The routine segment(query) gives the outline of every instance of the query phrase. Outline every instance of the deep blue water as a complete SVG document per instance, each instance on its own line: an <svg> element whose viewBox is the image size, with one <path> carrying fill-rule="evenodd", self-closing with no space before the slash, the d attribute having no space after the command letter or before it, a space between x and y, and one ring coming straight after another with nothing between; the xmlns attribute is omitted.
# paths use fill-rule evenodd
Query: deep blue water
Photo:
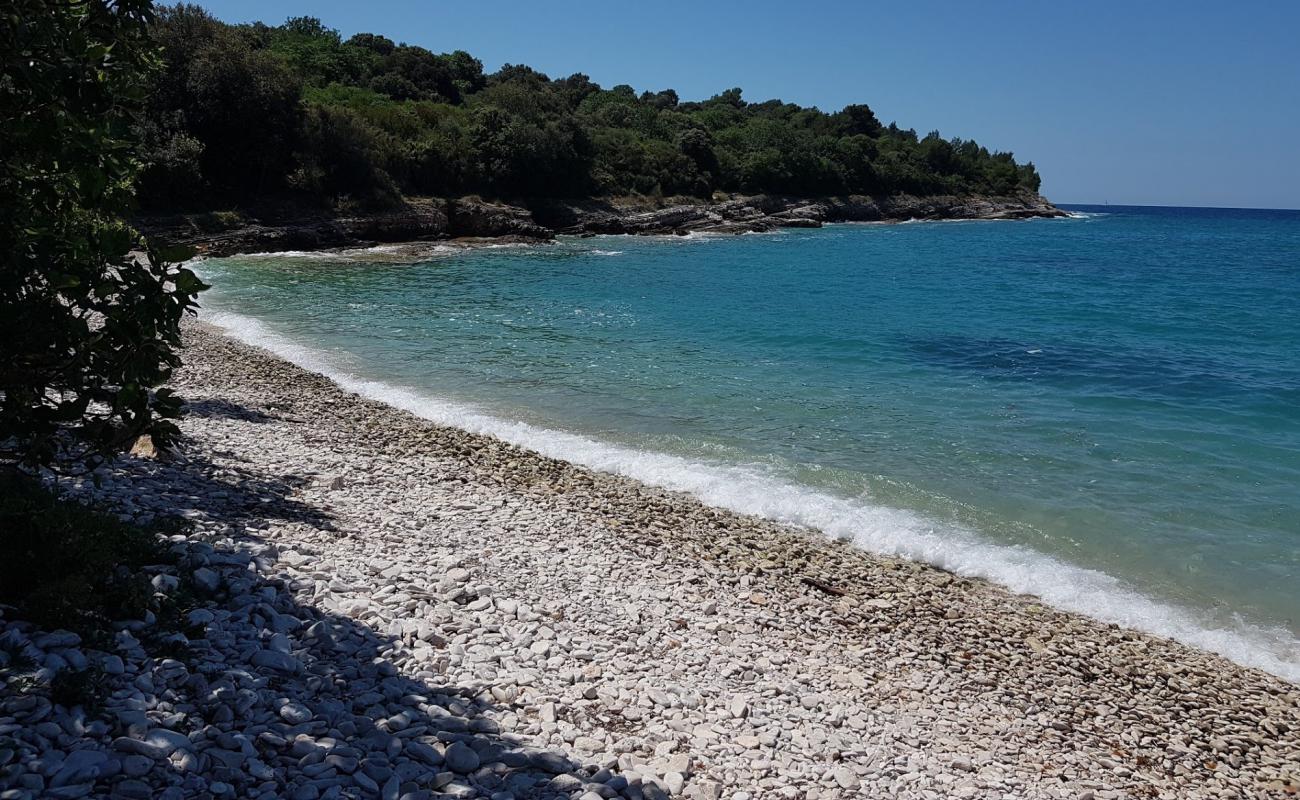
<svg viewBox="0 0 1300 800"><path fill-rule="evenodd" d="M1078 206L1079 219L844 226L767 235L568 239L553 245L476 250L383 248L344 254L294 254L210 260L200 268L216 287L206 299L214 320L357 388L433 417L487 431L575 460L696 493L710 502L817 527L875 550L899 553L987 576L1060 605L1181 638L1296 678L1300 674L1300 220L1300 212Z"/></svg>

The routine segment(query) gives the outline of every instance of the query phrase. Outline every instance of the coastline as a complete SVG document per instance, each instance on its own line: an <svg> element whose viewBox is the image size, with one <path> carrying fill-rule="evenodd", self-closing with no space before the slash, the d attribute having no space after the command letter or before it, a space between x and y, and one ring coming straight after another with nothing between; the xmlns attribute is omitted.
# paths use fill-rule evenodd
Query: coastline
<svg viewBox="0 0 1300 800"><path fill-rule="evenodd" d="M756 195L705 201L694 198L622 198L579 200L538 200L515 205L476 198L409 198L395 208L367 212L345 213L273 207L256 211L212 212L140 217L134 223L145 235L172 245L193 246L201 256L224 256L247 253L357 248L389 243L446 242L468 246L484 243L551 241L558 235L591 236L605 234L649 235L732 234L767 232L783 228L813 228L840 222L904 222L922 220L1010 220L1070 216L1038 194L1026 193L1007 197L979 196L916 196L800 198Z"/></svg>
<svg viewBox="0 0 1300 800"><path fill-rule="evenodd" d="M318 348L275 331L257 319L227 310L209 310L208 320L221 328L224 334L326 378L344 390L404 411L439 425L497 439L542 456L689 496L711 507L815 533L876 554L923 563L967 577L988 580L1014 594L1039 597L1044 604L1106 624L1115 624L1222 656L1242 666L1257 668L1293 682L1300 681L1300 653L1290 632L1162 599L1110 574L1032 549L993 541L961 525L948 524L904 508L828 492L740 464L703 460L638 448L494 414L467 402L446 399L417 385L396 384L381 378L365 377ZM446 251L448 244L412 245L374 247L381 257L424 258L430 248ZM342 259L361 259L369 250L339 252Z"/></svg>
<svg viewBox="0 0 1300 800"><path fill-rule="evenodd" d="M877 556L798 529L707 506L688 496L546 457L487 436L451 429L343 390L330 381L197 323L186 325L186 363L175 383L194 411L184 421L183 461L128 465L100 496L130 499L134 480L193 488L198 472L219 483L235 472L286 488L250 510L252 525L207 527L234 547L251 532L277 551L301 598L401 634L391 658L398 671L426 674L430 657L439 666L427 679L480 686L502 703L492 719L538 746L559 748L575 759L687 797L1124 797L1286 796L1300 778L1300 687L1175 642L1040 605L1038 599L910 561ZM139 498L136 514L184 511L205 526L222 500L190 489ZM425 623L441 630L430 647L417 628ZM320 576L356 574L337 588ZM526 606L542 613L530 620L517 612ZM467 603L461 584L477 587Z"/></svg>

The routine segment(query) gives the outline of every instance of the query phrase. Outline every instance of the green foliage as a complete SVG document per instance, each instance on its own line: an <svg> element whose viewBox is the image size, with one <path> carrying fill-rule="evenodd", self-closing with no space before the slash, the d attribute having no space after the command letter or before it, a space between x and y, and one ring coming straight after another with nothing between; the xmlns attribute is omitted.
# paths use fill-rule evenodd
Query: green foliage
<svg viewBox="0 0 1300 800"><path fill-rule="evenodd" d="M363 120L360 115L345 106L330 106L314 105L308 109L303 138L304 163L297 176L300 187L314 194L325 196L336 202L348 199L354 194L361 201L382 204L395 200L398 195L397 187L383 167L386 149L382 134Z"/></svg>
<svg viewBox="0 0 1300 800"><path fill-rule="evenodd" d="M176 210L185 210L206 195L208 187L204 178L202 164L204 145L199 139L186 130L179 112L163 118L138 120L133 131L142 148L150 154L137 180L138 191L149 197L151 204Z"/></svg>
<svg viewBox="0 0 1300 800"><path fill-rule="evenodd" d="M246 222L240 213L233 211L210 211L193 217L194 223L203 231L209 233L217 233L233 229Z"/></svg>
<svg viewBox="0 0 1300 800"><path fill-rule="evenodd" d="M203 143L203 172L223 196L242 197L249 193L275 192L284 187L284 167L292 162L301 128L300 102L302 79L270 51L252 47L238 37L222 32L209 44L193 52L187 72L185 101L180 110L194 135Z"/></svg>
<svg viewBox="0 0 1300 800"><path fill-rule="evenodd" d="M172 558L160 541L159 532L130 525L107 513L97 512L71 501L60 499L27 476L8 470L0 472L0 548L6 556L0 560L0 602L17 607L19 617L48 629L64 628L89 636L102 632L110 621L141 618L151 606L153 591L143 566L169 563Z"/></svg>
<svg viewBox="0 0 1300 800"><path fill-rule="evenodd" d="M320 201L389 202L401 192L428 194L480 193L490 196L583 196L632 193L710 197L717 190L807 195L921 193L1009 193L1038 190L1038 175L1031 164L1018 165L1009 154L992 153L972 142L882 125L868 105L854 104L832 114L776 100L751 103L734 87L702 102L683 102L673 90L638 93L626 84L603 89L581 73L555 80L524 65L508 65L486 76L479 61L461 50L442 55L365 32L345 40L315 18L294 18L275 28L263 25L223 26L190 5L162 11L155 37L166 46L167 76L153 96L158 117L177 110L202 148L202 176L217 202L247 202L288 187ZM156 136L155 156L162 168L147 175L175 174L188 181L171 140ZM238 87L227 94L203 87L206 80L226 81ZM217 113L234 118L225 126L209 122ZM204 52L204 42L238 42ZM168 88L184 73L184 94ZM273 96L257 90L272 83L281 91ZM257 166L254 172L229 169L230 164ZM213 59L237 64L223 70ZM189 39L192 45L178 49L173 43ZM330 167L333 154L344 162Z"/></svg>
<svg viewBox="0 0 1300 800"><path fill-rule="evenodd" d="M165 389L155 391L178 363L179 321L203 286L191 270L170 266L159 251L138 255L146 246L122 218L130 208L138 166L131 128L142 108L150 74L160 65L150 36L151 6L147 0L68 2L12 0L0 16L0 56L5 60L0 92L0 343L0 461L19 461L32 466L92 466L146 431L163 447L177 431L169 419L179 413L179 401ZM162 172L196 154L192 144L170 138L163 149L171 154L157 165Z"/></svg>
<svg viewBox="0 0 1300 800"><path fill-rule="evenodd" d="M49 697L52 702L67 708L80 707L87 710L98 709L102 701L110 690L111 684L106 674L96 666L78 671L65 669L55 674L49 685Z"/></svg>

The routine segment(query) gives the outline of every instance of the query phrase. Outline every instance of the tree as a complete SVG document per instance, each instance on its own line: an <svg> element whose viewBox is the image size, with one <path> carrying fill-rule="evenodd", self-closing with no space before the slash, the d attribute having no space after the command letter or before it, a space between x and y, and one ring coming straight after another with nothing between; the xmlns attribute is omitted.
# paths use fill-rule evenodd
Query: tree
<svg viewBox="0 0 1300 800"><path fill-rule="evenodd" d="M862 135L870 137L877 137L884 131L883 127L870 107L864 104L850 104L833 117L840 124L842 134L847 136Z"/></svg>
<svg viewBox="0 0 1300 800"><path fill-rule="evenodd" d="M681 152L693 161L699 171L710 177L718 174L720 170L718 160L713 148L713 141L708 131L700 128L690 128L685 130L678 136L677 145ZM701 193L710 192L712 187L707 185L709 178L705 178L706 185L701 189Z"/></svg>
<svg viewBox="0 0 1300 800"><path fill-rule="evenodd" d="M310 161L304 165L302 174L314 182L308 188L333 200L349 198L368 205L383 206L392 204L398 197L397 188L388 173L383 169L384 157L380 134L347 107L313 106L308 110L303 138Z"/></svg>
<svg viewBox="0 0 1300 800"><path fill-rule="evenodd" d="M133 129L133 135L139 141L142 166L137 182L138 194L144 208L171 212L201 207L209 193L202 171L203 144L184 129L179 113L175 112L160 118L141 118Z"/></svg>
<svg viewBox="0 0 1300 800"><path fill-rule="evenodd" d="M379 35L368 33L358 33L348 39L346 43L347 45L369 50L381 56L385 56L391 54L395 48L394 42L389 38Z"/></svg>
<svg viewBox="0 0 1300 800"><path fill-rule="evenodd" d="M720 93L709 101L710 103L727 104L739 109L744 107L745 103L742 99L742 89L738 87L734 87Z"/></svg>
<svg viewBox="0 0 1300 800"><path fill-rule="evenodd" d="M178 431L170 420L179 414L179 399L161 386L178 364L179 322L204 287L192 271L166 263L168 253L150 249L147 256L134 252L146 245L124 221L137 169L135 147L129 136L132 117L142 109L148 76L159 64L149 33L151 6L148 0L12 0L0 18L0 55L5 61L0 87L0 403L0 457L7 462L64 469L93 467L144 432L164 447Z"/></svg>
<svg viewBox="0 0 1300 800"><path fill-rule="evenodd" d="M296 17L288 20L283 25L268 32L269 49L284 60L305 84L320 86L339 81L356 82L381 60L381 56L369 48L344 44L338 32L323 25L320 20L313 17Z"/></svg>
<svg viewBox="0 0 1300 800"><path fill-rule="evenodd" d="M582 102L589 96L600 91L600 86L594 82L586 75L582 73L576 73L566 78L553 82L561 96L565 98L566 104L570 110L577 109Z"/></svg>
<svg viewBox="0 0 1300 800"><path fill-rule="evenodd" d="M485 87L487 79L483 72L482 62L465 51L457 50L450 54L441 56L450 73L459 95L471 94Z"/></svg>
<svg viewBox="0 0 1300 800"><path fill-rule="evenodd" d="M460 92L456 80L460 76L455 69L472 72L472 66L457 60L452 63L422 47L401 45L382 60L380 67L381 75L392 75L400 78L415 88L417 95L410 99L428 99L460 103ZM376 87L377 92L383 90Z"/></svg>
<svg viewBox="0 0 1300 800"><path fill-rule="evenodd" d="M555 80L527 66L509 64L486 76L481 62L462 50L442 54L361 32L345 40L315 17L294 18L279 26L223 24L195 6L181 5L161 11L157 35L168 66L153 91L152 127L145 127L149 163L145 184L153 197L171 206L198 191L216 205L309 200L321 202L389 197L391 192L477 193L497 197L643 193L711 196L715 190L818 195L853 192L887 195L901 192L1011 194L1038 189L1037 171L968 141L883 125L869 106L854 103L832 113L776 99L750 103L736 87L701 102L684 101L672 90L638 92L626 84L604 89L582 73Z"/></svg>
<svg viewBox="0 0 1300 800"><path fill-rule="evenodd" d="M267 51L250 47L238 37L225 32L195 54L188 73L184 112L193 133L203 146L202 160L205 177L226 198L250 197L283 189L293 162L293 154L302 125L301 80L282 61Z"/></svg>
<svg viewBox="0 0 1300 800"><path fill-rule="evenodd" d="M311 38L327 38L339 42L340 38L336 30L327 28L319 18L304 16L288 18L281 28L284 32Z"/></svg>

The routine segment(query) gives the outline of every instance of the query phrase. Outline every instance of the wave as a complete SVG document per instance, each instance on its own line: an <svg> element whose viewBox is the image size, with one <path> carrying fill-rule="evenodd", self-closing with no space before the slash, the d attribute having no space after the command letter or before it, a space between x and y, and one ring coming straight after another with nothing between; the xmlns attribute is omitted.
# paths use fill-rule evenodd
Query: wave
<svg viewBox="0 0 1300 800"><path fill-rule="evenodd" d="M296 259L311 259L330 260L344 258L344 253L336 251L322 250L305 251L297 250L286 250L282 251L274 251L239 253L228 256L219 256L223 258L238 259L244 260L277 258Z"/></svg>
<svg viewBox="0 0 1300 800"><path fill-rule="evenodd" d="M919 224L923 225L934 224L959 224L982 223L1027 222L1042 218L1015 218L1011 217L1001 218L922 218L912 217L905 220L886 220L873 222L868 224L903 225Z"/></svg>
<svg viewBox="0 0 1300 800"><path fill-rule="evenodd" d="M497 417L465 404L442 399L419 390L357 376L322 353L275 332L259 320L232 312L203 310L202 317L241 341L261 347L302 367L323 374L344 389L412 413L430 421L497 438L548 456L692 495L709 505L820 531L871 552L929 563L964 576L989 579L1017 593L1033 595L1056 608L1178 640L1300 684L1300 642L1285 629L1256 626L1237 617L1225 625L1200 611L1156 600L1111 575L1070 564L1028 548L988 542L972 530L940 523L910 511L829 494L775 478L758 467L705 462L603 442L580 435Z"/></svg>
<svg viewBox="0 0 1300 800"><path fill-rule="evenodd" d="M528 249L554 246L551 242L542 240L534 242L484 242L464 243L457 245L442 245L453 251L461 251L481 249Z"/></svg>
<svg viewBox="0 0 1300 800"><path fill-rule="evenodd" d="M1089 219L1100 218L1110 216L1109 212L1093 212L1071 211L1067 211L1065 218L1072 219Z"/></svg>
<svg viewBox="0 0 1300 800"><path fill-rule="evenodd" d="M417 241L339 249L271 251L235 254L219 258L244 261L253 260L290 259L355 262L360 261L403 263L415 262L433 257L464 253L475 250L524 249L551 246L544 242L445 242L433 243ZM201 257L195 261L206 259Z"/></svg>
<svg viewBox="0 0 1300 800"><path fill-rule="evenodd" d="M872 220L846 220L824 223L824 226L876 226L893 227L905 225L961 224L986 223L1031 222L1052 219L1040 217L1016 218L1012 217L1000 218L922 218L913 217L903 220L892 219ZM1064 219L1068 217L1055 219Z"/></svg>

